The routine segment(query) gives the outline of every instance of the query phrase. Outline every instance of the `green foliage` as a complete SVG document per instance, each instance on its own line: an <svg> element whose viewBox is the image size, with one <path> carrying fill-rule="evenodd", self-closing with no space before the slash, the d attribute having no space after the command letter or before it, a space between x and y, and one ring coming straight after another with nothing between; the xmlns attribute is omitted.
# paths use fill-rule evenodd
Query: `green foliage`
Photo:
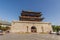
<svg viewBox="0 0 60 40"><path fill-rule="evenodd" d="M0 25L0 29L1 31L1 27Z"/></svg>
<svg viewBox="0 0 60 40"><path fill-rule="evenodd" d="M4 27L0 26L0 30L5 31L10 29L10 27Z"/></svg>
<svg viewBox="0 0 60 40"><path fill-rule="evenodd" d="M60 26L57 26L53 25L52 28L54 32L58 32L60 30Z"/></svg>

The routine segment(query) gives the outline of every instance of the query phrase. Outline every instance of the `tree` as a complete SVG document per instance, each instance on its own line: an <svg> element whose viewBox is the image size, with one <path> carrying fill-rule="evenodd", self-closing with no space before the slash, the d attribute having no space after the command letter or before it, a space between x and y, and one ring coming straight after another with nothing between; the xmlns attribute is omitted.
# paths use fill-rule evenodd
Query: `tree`
<svg viewBox="0 0 60 40"><path fill-rule="evenodd" d="M56 30L56 26L54 25L52 25L52 28L55 33Z"/></svg>
<svg viewBox="0 0 60 40"><path fill-rule="evenodd" d="M4 31L9 30L10 30L10 27L6 27L0 26L0 30Z"/></svg>
<svg viewBox="0 0 60 40"><path fill-rule="evenodd" d="M60 30L60 26L58 26L52 25L52 28L54 32L58 32Z"/></svg>
<svg viewBox="0 0 60 40"><path fill-rule="evenodd" d="M56 32L59 32L60 28L60 26L56 26Z"/></svg>
<svg viewBox="0 0 60 40"><path fill-rule="evenodd" d="M1 31L1 27L0 25L0 29Z"/></svg>

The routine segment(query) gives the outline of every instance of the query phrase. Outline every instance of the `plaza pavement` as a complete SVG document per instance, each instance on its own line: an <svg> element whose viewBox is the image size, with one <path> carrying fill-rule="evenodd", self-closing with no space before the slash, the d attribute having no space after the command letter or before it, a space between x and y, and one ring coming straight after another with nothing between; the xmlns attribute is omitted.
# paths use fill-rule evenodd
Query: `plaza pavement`
<svg viewBox="0 0 60 40"><path fill-rule="evenodd" d="M31 34L21 34L9 33L10 34L0 35L0 40L60 40L60 35L50 34L33 34L35 33Z"/></svg>

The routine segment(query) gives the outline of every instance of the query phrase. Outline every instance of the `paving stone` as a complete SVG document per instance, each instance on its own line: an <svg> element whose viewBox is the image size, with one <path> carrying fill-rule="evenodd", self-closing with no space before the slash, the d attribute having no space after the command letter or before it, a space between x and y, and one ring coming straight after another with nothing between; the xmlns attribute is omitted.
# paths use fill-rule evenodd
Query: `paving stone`
<svg viewBox="0 0 60 40"><path fill-rule="evenodd" d="M11 34L0 35L0 40L60 40L60 35L50 34L21 34L9 33Z"/></svg>

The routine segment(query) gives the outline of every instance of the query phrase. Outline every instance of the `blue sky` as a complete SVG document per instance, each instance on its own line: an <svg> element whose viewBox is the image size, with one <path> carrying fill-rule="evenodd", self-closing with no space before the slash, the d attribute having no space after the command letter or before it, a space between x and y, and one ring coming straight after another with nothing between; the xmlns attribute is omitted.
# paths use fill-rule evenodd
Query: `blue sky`
<svg viewBox="0 0 60 40"><path fill-rule="evenodd" d="M19 18L19 16L22 10L34 11L38 12L42 12L43 15L42 15L45 19L42 21L47 22L51 22L51 23L56 25L60 25L60 0L0 0L0 19L10 21L11 22L13 20L18 20Z"/></svg>

